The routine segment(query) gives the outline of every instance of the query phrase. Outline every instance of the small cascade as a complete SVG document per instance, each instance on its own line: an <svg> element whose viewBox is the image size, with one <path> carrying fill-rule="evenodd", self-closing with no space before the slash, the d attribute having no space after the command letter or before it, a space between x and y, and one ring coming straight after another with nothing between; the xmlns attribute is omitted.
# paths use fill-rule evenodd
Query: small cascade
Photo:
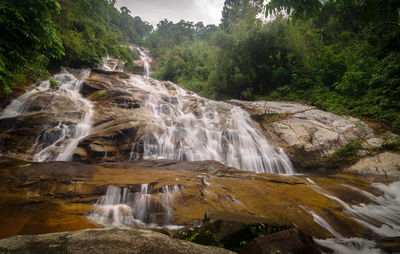
<svg viewBox="0 0 400 254"><path fill-rule="evenodd" d="M77 146L80 140L89 134L91 127L91 121L93 114L93 104L79 93L83 82L90 75L90 70L80 70L75 76L63 68L61 72L50 79L40 83L37 87L23 94L14 100L1 114L0 119L18 117L25 114L42 113L51 116L58 116L58 119L66 119L60 122L55 126L48 127L42 131L32 148L33 160L39 162L51 160L66 161L71 159L73 151ZM50 100L49 104L44 104L41 100ZM66 107L66 104L72 108L60 108L60 106ZM35 105L43 105L38 110Z"/></svg>
<svg viewBox="0 0 400 254"><path fill-rule="evenodd" d="M376 196L370 193L345 184L344 186L352 190L360 193L371 200L372 204L349 205L340 199L323 191L316 183L311 180L307 179L324 195L342 206L349 217L355 220L369 230L379 238L386 237L396 237L400 236L400 181L389 184L376 183L371 186L379 190L384 194L381 196ZM320 245L331 249L336 253L383 253L376 245L374 241L360 238L345 238L337 232L321 217L314 212L300 205L300 207L312 215L315 222L328 231L337 238L321 239L313 239Z"/></svg>
<svg viewBox="0 0 400 254"><path fill-rule="evenodd" d="M102 58L102 64L98 67L100 70L109 71L113 71L122 72L124 71L125 63L117 59L113 58L112 58L107 55L107 56Z"/></svg>
<svg viewBox="0 0 400 254"><path fill-rule="evenodd" d="M159 198L150 194L151 184L140 184L140 191L135 191L130 188L122 188L114 186L108 186L105 196L98 200L94 206L92 212L88 215L88 219L97 224L105 227L110 226L118 227L127 226L132 226L143 227L150 226L154 227L159 225L164 226L171 226L173 223L173 208L176 196L179 195L181 187L177 185L171 186L164 186L160 189ZM161 214L162 218L158 218Z"/></svg>
<svg viewBox="0 0 400 254"><path fill-rule="evenodd" d="M137 49L139 53L139 58L140 56L141 61L143 61L144 71L144 76L149 77L150 77L151 70L150 69L150 64L149 62L150 58L145 54L143 50L138 47L134 48ZM131 48L132 50L132 47Z"/></svg>
<svg viewBox="0 0 400 254"><path fill-rule="evenodd" d="M343 254L348 254L357 253L361 254L366 253L370 254L381 253L380 249L376 248L376 244L372 241L360 238L348 238L344 237L336 231L330 226L328 222L314 212L309 210L302 206L299 206L303 209L312 215L315 222L323 228L329 232L337 238L319 239L314 239L314 241L320 245L328 248L334 251L334 253Z"/></svg>
<svg viewBox="0 0 400 254"><path fill-rule="evenodd" d="M368 198L375 202L375 204L370 204L348 205L343 201L336 197L325 193L324 195L337 202L343 207L348 215L379 236L388 237L396 237L400 236L400 181L387 185L380 183L373 184L372 187L376 188L383 192L384 196L375 196L370 193L358 189L354 187L348 186L349 188L359 192Z"/></svg>
<svg viewBox="0 0 400 254"><path fill-rule="evenodd" d="M163 192L159 194L161 200L165 207L167 214L165 217L164 222L165 225L171 225L173 222L173 206L175 202L176 195L180 193L180 188L177 184L172 186L163 186L162 191Z"/></svg>

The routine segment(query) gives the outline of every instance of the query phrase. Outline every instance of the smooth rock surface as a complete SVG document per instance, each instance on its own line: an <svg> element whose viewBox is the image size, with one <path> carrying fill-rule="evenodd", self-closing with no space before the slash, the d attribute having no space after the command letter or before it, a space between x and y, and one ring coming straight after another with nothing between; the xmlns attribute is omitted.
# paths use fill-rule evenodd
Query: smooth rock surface
<svg viewBox="0 0 400 254"><path fill-rule="evenodd" d="M364 175L384 175L391 178L400 179L400 153L390 152L385 152L380 154L370 157L363 158L355 164L345 170L346 172L357 173Z"/></svg>
<svg viewBox="0 0 400 254"><path fill-rule="evenodd" d="M348 143L362 139L367 136L376 144L376 139L371 128L366 124L357 119L350 117L344 117L320 110L316 109L315 107L293 102L258 101L254 102L233 100L229 103L240 106L248 111L261 125L266 135L272 142L281 147L291 155L291 159L298 168L303 169L314 169L319 167L323 164L325 159L336 151L342 148Z"/></svg>
<svg viewBox="0 0 400 254"><path fill-rule="evenodd" d="M295 224L307 234L320 238L331 237L331 234L315 224L312 216L298 205L300 204L320 215L330 222L337 231L346 236L358 235L366 231L359 224L348 218L339 204L323 195L305 178L294 176L288 177L241 171L226 167L216 162L200 162L152 161L113 163L101 165L92 165L73 162L54 162L38 163L9 159L2 157L0 163L0 238L23 234L39 234L77 230L96 227L86 216L93 211L96 202L105 195L109 186L126 188L132 193L140 192L142 184L148 184L149 213L155 215L158 223L162 224L169 211L172 223L176 225L193 225L202 220L207 210L220 210L225 217L225 221L236 217L231 213L241 213L240 220L247 215L256 215L263 216L261 221L283 225ZM339 175L328 179L311 177L316 182L330 193L345 201L368 204L372 201L341 184L355 185L367 191L372 182L367 179L351 176ZM164 186L180 186L179 195L174 196L175 201L168 211L159 206ZM220 215L214 214L209 218L216 218Z"/></svg>
<svg viewBox="0 0 400 254"><path fill-rule="evenodd" d="M128 228L108 228L104 229L96 229L40 235L17 236L0 240L0 253L38 253L43 254L47 253L58 254L111 253L119 253L123 254L127 253L144 254L150 253L155 254L173 253L180 254L193 254L197 253L212 254L227 254L232 252L221 248L199 245L186 241L178 240L157 232L146 230L140 230Z"/></svg>

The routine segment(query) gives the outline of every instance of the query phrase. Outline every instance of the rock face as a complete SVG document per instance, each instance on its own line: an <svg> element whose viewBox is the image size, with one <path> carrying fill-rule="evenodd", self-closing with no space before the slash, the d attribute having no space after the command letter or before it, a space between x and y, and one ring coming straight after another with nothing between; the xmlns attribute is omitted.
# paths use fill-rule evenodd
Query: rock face
<svg viewBox="0 0 400 254"><path fill-rule="evenodd" d="M241 253L320 253L312 238L293 225L285 225L280 222L273 219L261 216L249 215L231 212L210 210L206 213L203 226L197 228L187 227L177 231L173 236L180 239L190 239L194 242L201 244L218 246L222 245L226 248Z"/></svg>
<svg viewBox="0 0 400 254"><path fill-rule="evenodd" d="M373 130L366 124L357 119L349 117L343 117L317 109L314 107L293 102L258 101L254 102L230 100L230 103L240 106L248 111L261 125L267 137L277 145L285 149L291 156L292 161L300 168L306 169L317 168L323 163L324 159L339 149L343 148L347 143L367 138L371 144L378 142L373 133Z"/></svg>
<svg viewBox="0 0 400 254"><path fill-rule="evenodd" d="M0 240L0 253L39 253L70 254L93 253L119 253L123 254L128 253L143 254L147 253L158 254L168 253L187 254L198 254L202 253L207 254L227 254L233 252L220 248L215 247L198 245L187 241L178 240L156 232L147 230L140 230L128 228L108 228L102 229L83 230L74 232L67 232L42 235L18 236Z"/></svg>
<svg viewBox="0 0 400 254"><path fill-rule="evenodd" d="M91 165L74 162L54 162L38 163L12 160L4 158L0 160L0 232L0 238L23 234L38 234L76 230L97 227L88 217L94 209L94 204L105 195L109 186L123 188L134 195L141 191L142 184L147 184L146 202L149 204L147 214L154 214L160 226L168 215L174 225L192 225L203 219L205 212L211 209L222 211L226 220L236 216L228 216L229 212L263 216L263 220L250 222L267 222L271 224L286 225L296 224L305 233L319 238L330 237L330 233L315 224L312 216L298 205L310 208L334 226L335 230L346 236L358 235L366 231L356 222L348 218L339 204L322 194L306 179L299 177L287 177L240 171L215 162L201 163L192 162L184 163L173 161L150 161L115 163L108 163L104 165ZM367 204L371 202L359 193L338 183L357 184L358 188L368 189L371 181L358 177L338 176L330 179L312 178L331 193L345 201ZM180 186L179 194L174 195L174 202L166 203L163 199L167 186ZM123 206L129 205L133 209L138 209L138 204L122 203ZM209 214L208 218L216 220L219 214ZM247 216L241 215L240 220ZM163 207L168 203L170 207Z"/></svg>
<svg viewBox="0 0 400 254"><path fill-rule="evenodd" d="M299 254L303 253L306 254L316 254L321 253L314 243L313 239L309 236L305 235L303 232L296 228L290 229L265 236L257 238L252 241L246 246L240 250L240 254L252 253L253 254L273 254L277 253L286 254L290 254L294 253Z"/></svg>
<svg viewBox="0 0 400 254"><path fill-rule="evenodd" d="M357 173L364 175L384 175L391 178L400 179L400 154L392 152L385 152L380 154L370 157L363 158L355 164L345 170L346 172Z"/></svg>
<svg viewBox="0 0 400 254"><path fill-rule="evenodd" d="M290 102L257 101L251 102L232 100L228 103L209 101L168 82L161 82L150 78L131 75L113 70L120 64L109 58L107 70L93 70L80 87L81 100L88 100L93 106L90 120L91 128L87 135L79 141L72 155L72 160L91 163L123 161L146 158L166 158L182 160L207 160L214 159L226 164L244 168L239 163L245 158L255 157L252 163L245 163L249 170L259 171L260 166L273 163L272 169L284 167L290 168L286 154L281 153L279 147L289 154L298 171L316 169L320 168L326 158L350 142L361 140L365 149L374 149L387 142L375 135L370 127L357 119L328 113L311 106ZM0 114L0 150L2 154L19 159L30 160L38 158L37 154L46 149L56 155L45 158L54 159L67 146L65 141L82 121L82 118L88 114L88 109L68 93L57 92L59 88L50 86L46 91L33 87L34 96L27 100L16 117L5 117ZM258 148L269 146L264 142L256 145L254 150L247 147L234 150L238 145L233 142L248 131L240 131L232 117L239 116L231 104L237 105L247 110L258 124L250 120L248 124L256 126L259 137L246 137L246 142L253 139L254 143L264 134L274 147L265 149L278 156L265 159L260 163L256 161ZM149 104L148 99L161 90L156 103ZM67 70L77 78L81 75L77 70ZM67 75L60 81L67 82L71 75ZM368 152L359 151L359 155L366 156ZM145 151L156 155L151 157ZM243 159L234 160L242 155ZM197 129L190 129L195 124ZM271 171L270 172L282 172L282 170ZM174 158L166 157L172 154ZM23 135L24 141L20 142Z"/></svg>

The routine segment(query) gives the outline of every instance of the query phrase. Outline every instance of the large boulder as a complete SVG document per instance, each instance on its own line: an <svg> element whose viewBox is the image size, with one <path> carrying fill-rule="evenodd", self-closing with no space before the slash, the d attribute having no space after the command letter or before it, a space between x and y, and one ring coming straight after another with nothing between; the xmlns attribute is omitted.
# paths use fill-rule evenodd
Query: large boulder
<svg viewBox="0 0 400 254"><path fill-rule="evenodd" d="M389 178L400 179L400 153L390 152L384 152L371 157L367 157L363 158L353 165L345 170L346 172L355 173L368 176L369 175L383 175Z"/></svg>
<svg viewBox="0 0 400 254"><path fill-rule="evenodd" d="M317 246L311 237L307 235L294 225L290 225L284 220L278 220L274 218L223 211L210 210L205 213L204 224L200 227L187 227L177 231L173 236L182 239L188 239L197 243L208 245L223 246L228 249L242 253L319 253Z"/></svg>
<svg viewBox="0 0 400 254"><path fill-rule="evenodd" d="M316 254L321 253L311 237L305 234L297 228L290 229L261 237L259 237L250 242L248 245L241 249L239 253L244 254L248 253L257 254L273 254L277 253L284 254Z"/></svg>
<svg viewBox="0 0 400 254"><path fill-rule="evenodd" d="M126 253L145 254L149 253L158 254L170 253L185 254L193 254L197 253L212 254L227 254L233 252L220 248L208 246L203 246L186 241L178 240L157 232L146 230L140 230L128 228L107 228L103 229L98 229L84 230L73 232L68 232L39 235L16 236L0 240L0 253L16 253L37 253L44 254L48 253L55 254L110 253Z"/></svg>
<svg viewBox="0 0 400 254"><path fill-rule="evenodd" d="M240 106L249 112L255 120L259 122L266 135L270 140L274 144L281 147L290 154L292 160L298 169L315 169L320 167L324 164L325 159L349 143L363 139L367 139L374 144L378 142L375 138L373 131L368 125L357 119L350 117L339 116L331 113L316 109L315 107L293 102L259 101L247 101L231 100L227 102Z"/></svg>

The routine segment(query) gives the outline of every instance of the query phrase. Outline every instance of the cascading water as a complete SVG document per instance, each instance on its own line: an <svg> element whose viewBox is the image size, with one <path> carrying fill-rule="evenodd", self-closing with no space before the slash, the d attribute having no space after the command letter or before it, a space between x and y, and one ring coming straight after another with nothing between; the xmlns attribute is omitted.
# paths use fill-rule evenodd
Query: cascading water
<svg viewBox="0 0 400 254"><path fill-rule="evenodd" d="M122 188L114 186L108 186L106 193L106 195L97 201L92 212L88 215L88 219L101 226L113 226L117 227L124 226L131 226L146 227L147 225L152 226L158 226L156 215L151 208L161 206L158 210L163 210L163 219L160 219L163 226L170 226L173 222L173 208L176 196L180 194L180 186L176 185L172 186L163 186L159 194L159 202L149 193L151 186L148 184L141 184L139 192L135 192L129 188Z"/></svg>
<svg viewBox="0 0 400 254"><path fill-rule="evenodd" d="M324 195L329 198L340 204L348 215L369 230L378 237L400 237L400 181L386 185L379 182L371 186L383 192L383 196L376 196L370 193L345 184L344 186L352 190L360 193L372 201L372 204L349 205L340 199L334 196L329 194L311 180L307 179ZM332 249L336 253L350 254L351 253L382 253L373 240L369 240L360 238L348 238L344 237L337 232L321 217L314 212L300 205L300 207L312 215L315 222L328 231L337 238L321 239L314 239L319 245Z"/></svg>
<svg viewBox="0 0 400 254"><path fill-rule="evenodd" d="M192 161L215 160L230 166L246 170L264 173L293 174L294 170L289 159L282 149L271 146L261 131L256 128L248 113L239 107L226 103L209 100L187 91L170 82L165 83L146 77L132 76L130 80L131 85L148 92L148 96L142 107L150 110L155 120L150 123L148 129L152 131L146 134L143 142L144 148L143 159L169 159L183 161ZM139 51L144 60L148 59L143 51ZM147 75L150 70L145 70Z"/></svg>
<svg viewBox="0 0 400 254"><path fill-rule="evenodd" d="M138 50L140 59L141 59L142 62L143 60L144 72L144 76L149 77L150 75L150 65L149 60L150 58L145 54L143 50L138 47L135 48ZM132 46L131 49L133 49Z"/></svg>
<svg viewBox="0 0 400 254"><path fill-rule="evenodd" d="M67 111L77 111L73 114L79 114L79 116L60 122L55 126L46 128L37 139L36 143L32 149L34 155L32 160L40 162L50 160L66 161L71 159L73 151L77 146L80 140L89 134L91 127L91 121L93 113L93 104L88 100L82 97L80 91L83 81L90 75L90 70L81 70L77 75L81 78L78 79L64 68L60 73L54 76L49 80L40 83L37 88L29 91L16 98L4 111L0 117L0 119L17 117L24 114L28 114L35 101L39 101L45 98L51 98L50 103L40 109L38 113L57 114L63 115L59 118L67 118L70 113L58 108L59 105L64 103L72 107L66 110ZM56 108L52 112L50 108Z"/></svg>
<svg viewBox="0 0 400 254"><path fill-rule="evenodd" d="M107 56L102 58L102 63L99 67L99 69L106 71L114 71L123 72L125 66L124 62L118 60L114 58L112 58L107 55Z"/></svg>

